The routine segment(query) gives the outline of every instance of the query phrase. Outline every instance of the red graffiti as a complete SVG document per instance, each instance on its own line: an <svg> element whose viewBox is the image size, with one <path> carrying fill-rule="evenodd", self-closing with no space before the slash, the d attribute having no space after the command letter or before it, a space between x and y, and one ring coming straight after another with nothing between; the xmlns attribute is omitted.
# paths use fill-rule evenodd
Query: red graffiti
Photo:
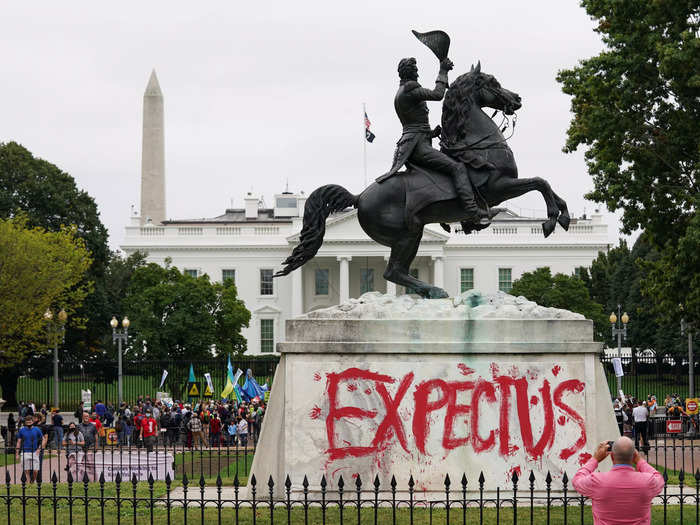
<svg viewBox="0 0 700 525"><path fill-rule="evenodd" d="M314 406L310 412L308 416L312 419L319 419L321 415L321 408L315 405Z"/></svg>
<svg viewBox="0 0 700 525"><path fill-rule="evenodd" d="M551 371L555 377L558 376L559 372L561 371L561 367L559 365L555 365L552 369Z"/></svg>
<svg viewBox="0 0 700 525"><path fill-rule="evenodd" d="M462 363L461 363L457 365L457 367L462 375L467 376L475 372L472 368L471 368Z"/></svg>
<svg viewBox="0 0 700 525"><path fill-rule="evenodd" d="M370 395L371 393L371 389L368 388L364 390L364 392L366 395Z"/></svg>
<svg viewBox="0 0 700 525"><path fill-rule="evenodd" d="M516 466L509 469L508 476L508 481L511 481L513 477L513 473L517 475L518 479L520 479L522 475L520 466Z"/></svg>
<svg viewBox="0 0 700 525"><path fill-rule="evenodd" d="M322 378L319 372L315 372L313 375L314 382L315 381L321 381Z"/></svg>
<svg viewBox="0 0 700 525"><path fill-rule="evenodd" d="M565 401L563 397L583 393L585 384L577 380L566 380L552 386L546 378L537 390L538 395L531 395L530 390L533 386L527 381L533 375L529 369L524 377L513 377L514 367L510 367L507 375L495 375L491 381L480 377L470 381L451 381L440 379L429 379L414 384L414 373L410 372L399 380L391 376L352 367L342 372L327 374L328 411L325 419L329 460L377 455L394 441L408 454L414 449L405 430L408 420L417 453L429 456L428 441L430 433L440 429L442 434L433 437L440 440L442 451L447 451L470 445L477 454L495 449L504 457L512 456L520 449L517 440L530 460L540 459L554 446L556 423L562 426L573 422L581 431L573 444L567 444L558 454L560 458L566 460L580 450L587 441L583 417ZM363 443L351 443L337 434L336 422L349 419L372 420L370 434L362 439ZM358 383L371 384L378 395L357 403L361 406L352 406L351 402L339 403L340 384L349 382L342 392L356 392ZM512 418L517 422L519 436L511 435ZM315 405L310 416L315 419L320 416L321 410ZM442 426L434 424L437 417L444 418ZM483 421L493 421L491 428L483 427ZM498 366L493 362L491 372L498 371ZM499 418L486 417L497 413ZM363 392L372 393L368 386ZM533 426L533 420L541 422ZM413 386L412 396L408 395Z"/></svg>

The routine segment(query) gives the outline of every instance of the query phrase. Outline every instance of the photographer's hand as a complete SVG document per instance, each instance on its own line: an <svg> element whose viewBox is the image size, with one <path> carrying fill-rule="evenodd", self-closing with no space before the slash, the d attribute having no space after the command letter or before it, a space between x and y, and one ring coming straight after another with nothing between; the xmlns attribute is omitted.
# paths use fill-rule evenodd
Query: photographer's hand
<svg viewBox="0 0 700 525"><path fill-rule="evenodd" d="M599 444L594 453L593 456L600 464L609 454L607 440Z"/></svg>

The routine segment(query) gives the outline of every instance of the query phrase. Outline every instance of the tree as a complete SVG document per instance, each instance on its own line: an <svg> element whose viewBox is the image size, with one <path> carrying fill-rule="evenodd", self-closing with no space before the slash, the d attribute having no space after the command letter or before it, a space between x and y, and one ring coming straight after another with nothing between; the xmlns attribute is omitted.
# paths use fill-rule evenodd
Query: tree
<svg viewBox="0 0 700 525"><path fill-rule="evenodd" d="M43 314L48 309L63 308L73 318L90 290L89 284L83 279L92 261L84 242L78 236L75 228L63 228L58 232L49 232L37 227L28 227L26 219L22 216L9 220L0 220L0 323L0 384L9 406L16 405L15 391L21 365L31 353L42 354L47 351L46 324Z"/></svg>
<svg viewBox="0 0 700 525"><path fill-rule="evenodd" d="M591 299L589 292L582 279L576 276L570 276L559 273L552 276L550 268L543 267L531 272L527 272L514 282L510 294L517 296L522 296L542 306L566 309L581 314L594 321L594 333L596 341L605 338L604 331L607 327L607 321L601 305Z"/></svg>
<svg viewBox="0 0 700 525"><path fill-rule="evenodd" d="M0 218L11 218L21 213L26 217L27 225L41 227L48 231L60 231L65 226L74 226L78 237L83 239L92 259L91 265L84 278L85 283L100 283L104 278L110 254L108 247L108 232L100 220L98 209L92 197L84 191L78 189L72 176L45 160L35 157L26 148L14 142L0 143ZM108 334L110 328L104 322L104 317L110 313L104 310L98 287L94 287L95 293L87 295L78 316L85 321L80 325L70 322L66 328L66 342L72 354L90 355L100 349L104 336Z"/></svg>
<svg viewBox="0 0 700 525"><path fill-rule="evenodd" d="M629 233L641 227L647 235L649 241L662 255L665 270L670 269L682 242L688 247L696 237L688 231L698 213L700 141L697 124L700 113L700 51L700 4L695 0L660 0L641 2L634 0L582 0L581 4L597 23L596 31L601 35L606 49L598 55L584 60L572 69L560 71L557 77L564 92L572 96L571 108L573 114L564 151L571 152L583 145L588 169L593 179L594 189L587 197L607 205L610 210L623 209L623 231ZM700 322L699 312L693 306L692 289L686 287L689 278L667 278L663 270L650 274L649 291L672 302L675 308L660 311L669 317L677 315L679 302L685 306L686 314ZM695 277L699 271L697 266L688 268Z"/></svg>
<svg viewBox="0 0 700 525"><path fill-rule="evenodd" d="M245 341L239 331L249 325L250 313L239 298L232 282L212 284L206 275L197 278L183 274L176 268L168 264L164 267L151 263L134 270L124 303L126 312L132 322L130 329L130 353L133 359L140 356L150 359L198 359L211 357L215 348L219 353L229 352L242 353L246 350Z"/></svg>

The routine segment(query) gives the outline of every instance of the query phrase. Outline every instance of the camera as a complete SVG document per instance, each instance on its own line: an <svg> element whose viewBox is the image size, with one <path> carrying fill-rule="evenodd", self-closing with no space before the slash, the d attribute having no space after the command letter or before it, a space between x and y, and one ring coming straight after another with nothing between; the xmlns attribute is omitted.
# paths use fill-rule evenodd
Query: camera
<svg viewBox="0 0 700 525"><path fill-rule="evenodd" d="M612 451L612 448L614 444L614 441L608 441L607 444L607 449L609 452Z"/></svg>

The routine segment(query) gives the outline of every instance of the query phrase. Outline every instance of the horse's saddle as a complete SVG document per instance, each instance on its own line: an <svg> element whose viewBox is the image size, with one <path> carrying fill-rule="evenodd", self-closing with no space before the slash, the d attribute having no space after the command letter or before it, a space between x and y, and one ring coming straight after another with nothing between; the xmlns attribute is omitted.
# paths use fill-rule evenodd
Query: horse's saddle
<svg viewBox="0 0 700 525"><path fill-rule="evenodd" d="M441 172L418 166L410 162L406 164L407 170L397 173L404 184L406 199L405 214L407 225L415 224L417 214L425 207L436 202L457 199L458 197L451 177ZM476 191L480 183L474 184L476 179L467 165L470 178ZM483 207L477 192L475 193L479 207Z"/></svg>

